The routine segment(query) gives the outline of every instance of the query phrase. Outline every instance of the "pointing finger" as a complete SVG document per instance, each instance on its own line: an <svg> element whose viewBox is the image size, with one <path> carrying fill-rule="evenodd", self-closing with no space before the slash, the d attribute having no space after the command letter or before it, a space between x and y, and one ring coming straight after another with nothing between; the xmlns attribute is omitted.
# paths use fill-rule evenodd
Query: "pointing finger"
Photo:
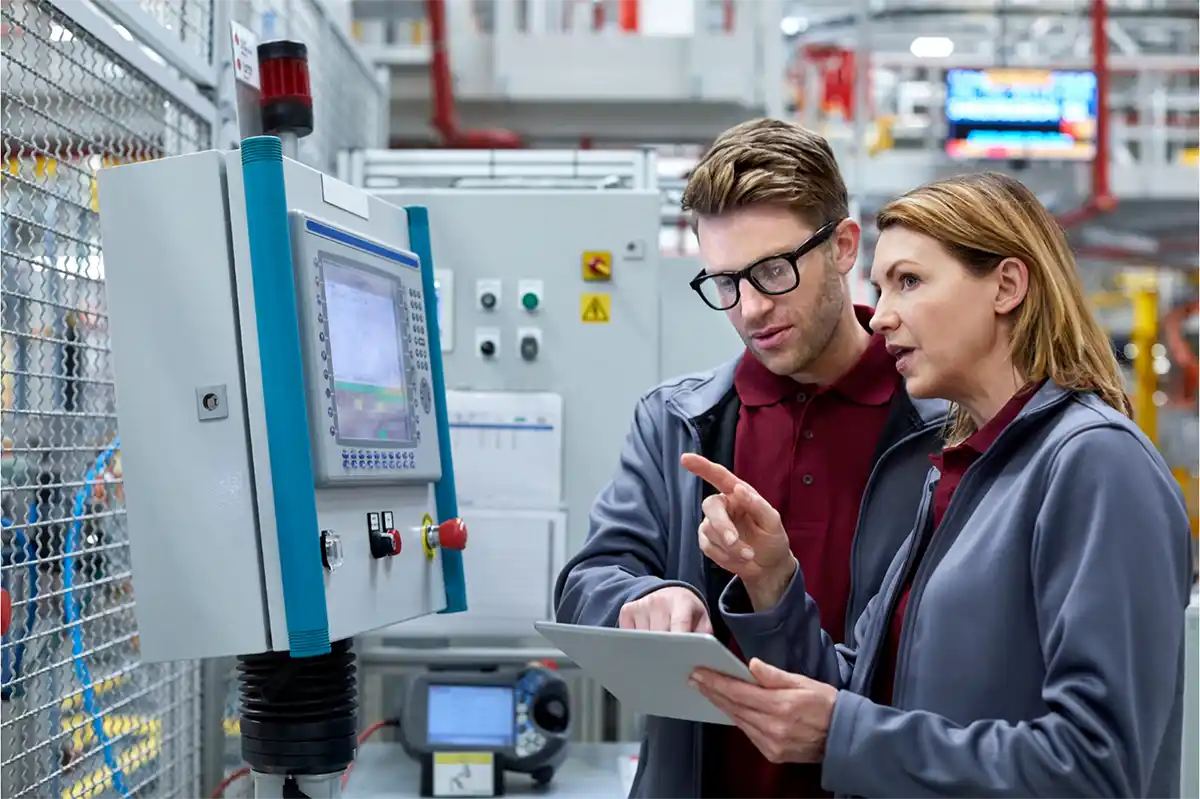
<svg viewBox="0 0 1200 799"><path fill-rule="evenodd" d="M707 482L723 494L732 494L741 481L726 468L694 453L686 453L681 456L681 465L689 472Z"/></svg>

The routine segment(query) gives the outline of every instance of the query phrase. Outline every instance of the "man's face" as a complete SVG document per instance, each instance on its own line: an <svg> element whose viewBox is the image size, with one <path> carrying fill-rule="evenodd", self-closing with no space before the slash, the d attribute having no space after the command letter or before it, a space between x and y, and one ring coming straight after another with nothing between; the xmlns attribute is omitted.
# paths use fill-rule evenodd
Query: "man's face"
<svg viewBox="0 0 1200 799"><path fill-rule="evenodd" d="M748 349L772 372L785 376L804 372L824 351L834 333L846 299L842 280L843 268L850 269L857 254L857 227L845 222L831 240L798 259L798 286L787 294L763 295L745 278L740 283L740 302L725 312ZM700 218L697 229L700 254L708 273L741 270L762 259L794 251L817 231L787 208L753 207L717 216ZM778 269L791 270L783 259L779 259Z"/></svg>

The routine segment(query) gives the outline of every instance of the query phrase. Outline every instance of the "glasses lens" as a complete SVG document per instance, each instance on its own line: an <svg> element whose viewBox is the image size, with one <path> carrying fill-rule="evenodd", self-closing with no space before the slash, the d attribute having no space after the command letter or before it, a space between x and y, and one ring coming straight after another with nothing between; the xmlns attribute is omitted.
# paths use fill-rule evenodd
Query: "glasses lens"
<svg viewBox="0 0 1200 799"><path fill-rule="evenodd" d="M720 275L708 277L699 284L699 289L706 302L714 308L722 310L730 308L737 302L738 292L734 277Z"/></svg>
<svg viewBox="0 0 1200 799"><path fill-rule="evenodd" d="M763 262L754 267L751 273L752 280L765 292L773 294L785 293L795 288L798 282L797 270L785 259L779 258Z"/></svg>

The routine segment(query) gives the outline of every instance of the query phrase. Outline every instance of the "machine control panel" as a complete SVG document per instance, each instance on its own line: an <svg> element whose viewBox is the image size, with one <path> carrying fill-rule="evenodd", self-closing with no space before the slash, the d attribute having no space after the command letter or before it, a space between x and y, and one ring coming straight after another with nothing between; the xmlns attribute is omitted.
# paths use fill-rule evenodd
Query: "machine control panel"
<svg viewBox="0 0 1200 799"><path fill-rule="evenodd" d="M508 771L530 774L539 785L548 783L565 756L571 729L570 699L565 682L554 670L532 663L524 667L491 671L435 671L414 676L409 683L402 714L401 741L404 750L426 763L435 752L490 752L496 756L497 765Z"/></svg>
<svg viewBox="0 0 1200 799"><path fill-rule="evenodd" d="M414 483L437 481L441 474L428 346L428 332L419 258L412 253L388 246L299 212L291 213L291 229L313 451L316 485Z"/></svg>

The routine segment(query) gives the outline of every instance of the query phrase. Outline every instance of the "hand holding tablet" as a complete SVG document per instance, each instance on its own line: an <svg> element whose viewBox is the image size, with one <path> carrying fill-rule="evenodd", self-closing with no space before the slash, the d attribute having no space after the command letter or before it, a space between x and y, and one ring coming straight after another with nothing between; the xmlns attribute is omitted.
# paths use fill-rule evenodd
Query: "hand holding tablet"
<svg viewBox="0 0 1200 799"><path fill-rule="evenodd" d="M689 721L731 725L732 721L688 683L689 677L696 668L706 668L750 682L756 682L747 666L713 636L706 633L653 632L637 629L618 629L537 621L534 628L632 711L644 714Z"/></svg>

